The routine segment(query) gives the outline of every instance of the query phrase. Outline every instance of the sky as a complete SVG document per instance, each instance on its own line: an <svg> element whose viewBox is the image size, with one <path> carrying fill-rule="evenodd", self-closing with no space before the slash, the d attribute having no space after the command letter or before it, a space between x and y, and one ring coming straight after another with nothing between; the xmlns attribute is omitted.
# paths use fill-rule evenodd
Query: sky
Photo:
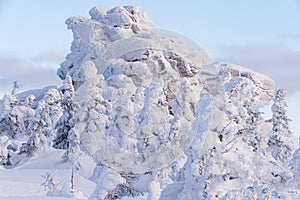
<svg viewBox="0 0 300 200"><path fill-rule="evenodd" d="M247 0L243 1L237 0L187 0L183 1L165 0L161 1L139 0L43 0L28 0L24 1L18 0L0 0L0 95L10 92L13 86L15 79L22 84L22 90L41 88L47 85L60 85L61 81L56 75L56 70L69 51L72 39L72 34L63 22L70 16L78 16L89 17L88 12L94 5L100 5L112 8L119 5L139 5L143 10L147 11L157 28L162 28L177 32L190 38L206 50L214 61L224 61L238 64L268 75L276 81L276 87L286 89L288 93L287 99L288 103L288 115L293 119L292 126L293 131L300 133L300 109L298 105L300 101L300 54L300 0Z"/></svg>

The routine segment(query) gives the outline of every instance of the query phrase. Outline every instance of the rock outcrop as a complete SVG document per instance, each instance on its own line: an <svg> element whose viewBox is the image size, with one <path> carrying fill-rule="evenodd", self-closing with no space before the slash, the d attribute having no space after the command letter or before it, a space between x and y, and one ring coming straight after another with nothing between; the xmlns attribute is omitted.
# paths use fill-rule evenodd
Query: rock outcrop
<svg viewBox="0 0 300 200"><path fill-rule="evenodd" d="M243 197L252 198L266 198L289 194L284 188L286 183L291 179L289 170L280 167L267 151L268 135L272 125L263 119L260 109L270 103L275 93L275 85L273 80L267 76L233 64L212 62L205 50L179 34L156 29L146 13L138 7L127 6L110 9L95 7L90 10L91 19L72 17L65 22L74 34L71 51L57 73L63 80L67 74L71 76L76 90L74 100L78 106L78 122L75 127L80 135L83 146L101 165L98 169L99 176L94 178L99 186L92 196L96 199L120 199L126 196L153 199L238 199ZM111 181L115 175L115 187L107 180L108 174Z"/></svg>

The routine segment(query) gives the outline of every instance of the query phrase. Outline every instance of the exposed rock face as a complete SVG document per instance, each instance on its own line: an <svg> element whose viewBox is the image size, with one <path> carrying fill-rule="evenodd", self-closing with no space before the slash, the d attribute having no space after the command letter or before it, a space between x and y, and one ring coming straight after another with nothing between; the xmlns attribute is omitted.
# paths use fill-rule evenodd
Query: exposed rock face
<svg viewBox="0 0 300 200"><path fill-rule="evenodd" d="M102 164L97 182L98 186L92 197L96 199L119 199L125 196L148 199L238 199L243 195L250 198L274 196L274 191L285 193L282 189L284 182L289 180L289 171L279 167L266 152L266 148L270 126L263 118L259 109L269 104L274 95L274 81L268 77L239 66L227 63L213 63L204 50L200 48L191 48L191 41L177 34L156 30L145 12L136 7L127 6L110 9L95 7L90 10L91 19L76 17L69 18L66 23L73 32L74 36L70 53L57 72L63 80L67 74L71 76L76 90L74 100L78 105L78 122L75 128L80 134L83 145L91 155ZM108 174L110 180L116 179L115 187L107 180ZM280 175L282 182L277 180Z"/></svg>

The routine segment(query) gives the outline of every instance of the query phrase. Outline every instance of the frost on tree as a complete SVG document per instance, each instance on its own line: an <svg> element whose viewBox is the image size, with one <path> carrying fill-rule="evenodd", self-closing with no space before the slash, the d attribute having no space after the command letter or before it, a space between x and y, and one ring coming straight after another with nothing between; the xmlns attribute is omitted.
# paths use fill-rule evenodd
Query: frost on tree
<svg viewBox="0 0 300 200"><path fill-rule="evenodd" d="M89 198L94 199L120 199L183 200L206 199L299 199L299 149L295 151L296 146L293 141L293 135L289 129L283 90L275 91L274 81L266 76L236 65L227 63L213 63L205 51L186 38L174 33L170 34L156 29L146 13L138 7L126 6L110 9L95 7L90 10L91 19L80 17L70 17L66 22L74 37L70 53L56 73L65 81L60 91L52 89L35 98L31 95L22 98L13 92L3 98L0 104L0 164L13 166L27 159L37 151L54 147L65 151L65 158L72 163L72 177L66 193L59 189L55 189L56 184L50 176L46 175L44 185L54 195L59 195L73 198L76 191L75 175L79 176L82 169L82 157L90 155L97 165L91 178L97 185ZM265 120L260 110L274 100L272 120Z"/></svg>
<svg viewBox="0 0 300 200"><path fill-rule="evenodd" d="M87 145L92 155L98 155L99 159L105 157L106 163L115 163L115 167L127 165L126 171L134 170L139 171L146 171L154 165L160 168L169 164L175 158L184 154L183 150L191 141L196 129L191 128L196 117L200 118L197 111L197 104L202 95L203 81L198 74L203 65L211 62L205 51L200 48L195 50L190 50L185 43L175 36L171 39L167 39L165 35L144 25L150 21L142 11L135 7L118 7L107 12L95 7L91 13L93 20L73 18L66 21L75 34L81 33L79 38L93 44L94 49L83 49L89 54L80 60L72 60L72 55L77 53L72 52L64 64L69 62L74 64L72 68L63 65L59 71L65 70L70 73L75 83L78 95L86 98L85 102L86 107L93 107L88 109L83 107L81 102L82 110L89 110L79 114L82 119L78 126L83 123L87 123L85 128L80 131L87 130L82 139ZM102 74L104 80L94 87L94 91L99 91L99 97L97 93L90 95L88 81L84 82L84 76L80 70L73 71L77 68L83 68L88 61L97 67L98 73ZM94 26L100 30L94 34L89 34L87 29L86 35L80 30L90 26ZM127 27L137 23L139 30L134 31ZM84 47L75 45L78 41L76 36L73 48L78 50ZM121 19L117 28L111 21ZM142 159L148 161L134 167L133 162L141 163ZM113 152L117 152L115 159L109 155ZM133 151L134 158L127 160L131 156ZM109 148L102 152L101 148ZM99 98L94 105L95 98ZM102 43L107 43L106 48ZM92 99L89 104L88 98ZM100 120L96 121L97 115Z"/></svg>
<svg viewBox="0 0 300 200"><path fill-rule="evenodd" d="M272 106L272 111L273 115L271 121L273 126L270 134L270 138L268 144L269 145L268 149L276 160L279 160L287 165L288 165L289 161L290 160L293 153L295 146L294 148L295 145L293 140L294 138L289 128L289 124L290 120L287 115L286 109L287 105L285 99L284 100L286 93L283 89L278 89L280 90L277 90L274 98L274 102Z"/></svg>
<svg viewBox="0 0 300 200"><path fill-rule="evenodd" d="M212 107L213 117L213 122L210 126L210 132L214 133L216 142L214 143L204 151L197 151L199 143L196 139L187 153L188 159L182 171L184 181L177 181L176 190L180 189L177 195L172 194L173 199L244 199L247 197L251 199L260 195L260 198L266 198L269 194L266 189L270 186L264 182L273 176L270 171L266 174L263 168L274 171L281 169L268 163L265 157L262 148L259 146L261 138L258 136L267 134L263 128L262 120L257 120L255 113L259 113L259 108L263 107L264 104L262 100L266 101L272 98L263 90L256 86L252 78L256 74L246 69L233 65L216 63L215 66L219 71L218 88L218 95L214 96ZM170 195L170 188L166 188L161 194L166 198ZM260 77L265 79L265 83L272 85L272 82L266 77ZM261 86L272 91L272 87L265 85ZM265 193L257 194L264 189ZM256 180L257 184L253 184ZM206 145L209 145L207 140Z"/></svg>
<svg viewBox="0 0 300 200"><path fill-rule="evenodd" d="M102 97L102 90L97 86L104 77L101 75L97 75L97 70L95 66L92 62L86 62L82 67L81 72L81 76L86 80L79 89L78 89L74 98L74 102L78 105L78 110L77 110L75 118L77 122L75 126L75 131L73 135L76 138L80 137L84 137L83 133L87 132L91 132L97 130L101 131L106 129L110 124L108 116L109 112L109 104ZM100 138L98 139L94 138L94 142L100 141ZM85 145L84 148L88 148Z"/></svg>
<svg viewBox="0 0 300 200"><path fill-rule="evenodd" d="M43 134L49 138L54 138L56 134L55 135L54 127L57 121L60 117L62 114L62 112L60 104L61 100L61 96L58 90L53 88L54 89L49 89L45 94L43 98L39 103L37 111L38 111L38 116L36 116L42 120L45 127L44 126Z"/></svg>
<svg viewBox="0 0 300 200"><path fill-rule="evenodd" d="M138 7L119 7L109 10L95 6L90 12L91 19L73 17L67 20L68 28L72 29L74 36L71 52L58 71L59 76L64 79L69 73L75 84L75 100L78 104L78 122L75 127L83 144L90 154L103 165L96 180L97 186L93 194L94 198L121 198L129 193L141 195L132 198L138 199L146 195L151 199L264 199L288 195L287 187L291 173L273 158L267 149L271 127L263 118L260 109L269 104L274 94L274 82L268 77L236 65L224 63L213 63L202 49L194 50L188 49L180 39L166 34L157 33L149 19ZM176 151L166 151L166 147L176 147ZM129 179L123 178L124 173L136 178ZM164 155L164 162L159 162ZM153 161L150 155L155 155ZM181 144L179 149L176 145Z"/></svg>
<svg viewBox="0 0 300 200"><path fill-rule="evenodd" d="M16 165L22 159L19 155L21 146L20 145L20 141L27 141L28 133L27 128L28 128L35 115L35 111L32 106L33 101L36 98L32 95L27 96L24 101L19 99L12 91L12 94L4 96L1 103L1 111L0 130L0 134L2 138L7 138L6 142L1 145L2 153L5 153L4 159L1 164L7 166L12 167Z"/></svg>
<svg viewBox="0 0 300 200"><path fill-rule="evenodd" d="M1 105L0 130L1 134L7 134L9 137L14 138L19 134L22 134L25 128L25 125L23 120L23 116L19 116L24 114L20 111L20 101L15 95L11 94L9 95L5 95L2 100Z"/></svg>
<svg viewBox="0 0 300 200"><path fill-rule="evenodd" d="M9 160L8 155L9 157L7 146L8 148L9 142L9 138L6 136L0 136L0 165L6 165L8 162L8 158Z"/></svg>
<svg viewBox="0 0 300 200"><path fill-rule="evenodd" d="M73 114L74 116L74 109L73 100L74 90L71 77L67 75L65 80L64 81L62 92L63 95L61 105L63 110L63 114L59 119L55 125L56 132L56 136L53 142L53 147L60 149L68 149L70 144L69 145L70 141L69 142L68 138L75 124L74 123Z"/></svg>
<svg viewBox="0 0 300 200"><path fill-rule="evenodd" d="M14 94L15 92L9 95L4 96L1 103L1 109L2 113L0 123L0 134L8 136L9 140L6 146L8 154L5 165L13 167L24 159L30 157L35 151L47 148L50 144L54 133L53 124L61 114L60 113L60 105L59 107L60 95L56 89L50 89L42 93L42 99L37 99L33 94L24 93L25 95Z"/></svg>
<svg viewBox="0 0 300 200"><path fill-rule="evenodd" d="M300 185L300 146L294 153L290 163L291 168L293 175L293 177L290 186L292 188L296 191L298 192L298 199L300 196L300 189L299 191Z"/></svg>
<svg viewBox="0 0 300 200"><path fill-rule="evenodd" d="M22 86L18 81L14 81L14 87L12 91L11 92L12 95L15 95L18 89L20 89L21 85Z"/></svg>
<svg viewBox="0 0 300 200"><path fill-rule="evenodd" d="M23 144L20 150L20 154L32 155L35 151L40 150L47 148L51 145L51 140L54 135L54 122L55 124L59 115L60 117L61 110L58 104L60 100L60 96L57 89L49 89L44 95L43 99L39 101L36 109L35 110L35 116L31 120L26 130L29 136L27 142Z"/></svg>

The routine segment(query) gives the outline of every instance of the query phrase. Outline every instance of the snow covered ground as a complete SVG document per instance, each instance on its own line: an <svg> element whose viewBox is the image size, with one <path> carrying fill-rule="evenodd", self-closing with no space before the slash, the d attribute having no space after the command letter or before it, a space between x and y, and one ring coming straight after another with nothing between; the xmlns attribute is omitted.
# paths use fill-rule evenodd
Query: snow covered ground
<svg viewBox="0 0 300 200"><path fill-rule="evenodd" d="M54 172L54 181L60 182L60 185L69 184L71 176L71 167L70 163L63 162L61 158L64 152L65 151L59 150L55 150L51 149L50 151L42 153L34 157L28 162L21 166L13 169L0 169L0 200L37 200L44 199L49 200L53 199L58 200L70 200L70 198L64 197L46 196L47 192L42 185L44 181L42 176L48 173ZM87 196L94 190L95 184L79 175L75 175L75 190L79 190ZM89 199L86 197L79 198L81 197L75 199Z"/></svg>

